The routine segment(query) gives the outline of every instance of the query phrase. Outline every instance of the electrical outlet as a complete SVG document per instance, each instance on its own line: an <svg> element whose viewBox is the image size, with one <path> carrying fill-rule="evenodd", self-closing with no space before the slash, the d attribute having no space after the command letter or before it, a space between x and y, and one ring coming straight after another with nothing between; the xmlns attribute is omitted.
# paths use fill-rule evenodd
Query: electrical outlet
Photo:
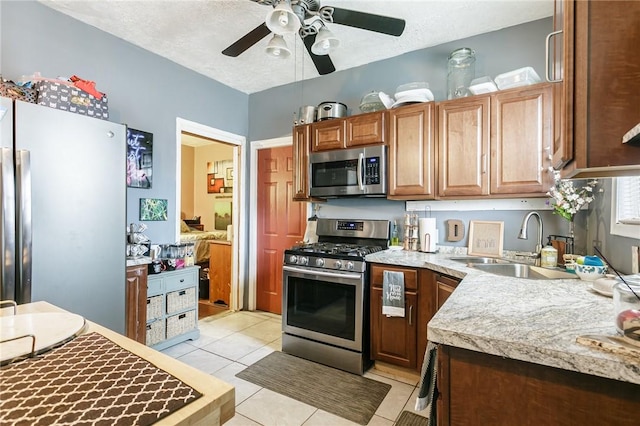
<svg viewBox="0 0 640 426"><path fill-rule="evenodd" d="M632 274L636 274L640 272L639 267L640 247L638 246L632 246L631 249L632 253L631 254L631 272Z"/></svg>

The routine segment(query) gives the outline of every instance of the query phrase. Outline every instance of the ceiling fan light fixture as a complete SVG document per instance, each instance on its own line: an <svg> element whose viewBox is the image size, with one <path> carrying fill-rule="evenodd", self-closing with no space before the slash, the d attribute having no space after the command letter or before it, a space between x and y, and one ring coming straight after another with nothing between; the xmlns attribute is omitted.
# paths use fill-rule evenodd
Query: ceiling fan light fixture
<svg viewBox="0 0 640 426"><path fill-rule="evenodd" d="M327 27L323 25L318 32L316 39L311 48L312 53L316 55L327 55L336 49L339 45L340 41Z"/></svg>
<svg viewBox="0 0 640 426"><path fill-rule="evenodd" d="M290 57L291 53L284 39L281 35L274 34L267 46L265 50L268 55L272 57L284 59Z"/></svg>
<svg viewBox="0 0 640 426"><path fill-rule="evenodd" d="M267 14L265 22L270 31L278 35L290 34L291 33L297 33L301 26L300 18L295 14L291 6L290 0L280 0L276 6Z"/></svg>

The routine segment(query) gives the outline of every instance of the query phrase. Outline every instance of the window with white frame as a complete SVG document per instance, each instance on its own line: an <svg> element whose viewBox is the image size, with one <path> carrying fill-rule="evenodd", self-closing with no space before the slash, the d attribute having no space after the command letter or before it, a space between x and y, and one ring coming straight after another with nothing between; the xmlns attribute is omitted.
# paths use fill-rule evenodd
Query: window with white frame
<svg viewBox="0 0 640 426"><path fill-rule="evenodd" d="M640 239L640 176L630 176L628 177L619 177L613 179L612 192L611 234Z"/></svg>

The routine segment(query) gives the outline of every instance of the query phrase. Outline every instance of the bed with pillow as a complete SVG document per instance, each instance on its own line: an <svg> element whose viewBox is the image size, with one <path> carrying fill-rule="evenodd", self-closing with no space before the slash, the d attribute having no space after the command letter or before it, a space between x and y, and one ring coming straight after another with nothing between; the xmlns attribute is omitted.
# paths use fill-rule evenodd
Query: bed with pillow
<svg viewBox="0 0 640 426"><path fill-rule="evenodd" d="M181 221L180 238L180 243L194 243L194 249L195 263L207 263L209 260L209 242L212 240L227 240L227 232L222 230L206 231L200 231L190 226L183 221Z"/></svg>

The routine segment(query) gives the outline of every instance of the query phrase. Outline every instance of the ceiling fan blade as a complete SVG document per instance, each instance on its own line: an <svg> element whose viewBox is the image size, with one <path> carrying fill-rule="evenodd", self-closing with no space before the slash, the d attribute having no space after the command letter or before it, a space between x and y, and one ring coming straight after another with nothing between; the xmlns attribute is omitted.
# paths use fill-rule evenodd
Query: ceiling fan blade
<svg viewBox="0 0 640 426"><path fill-rule="evenodd" d="M386 16L377 15L356 11L332 7L333 11L332 17L334 23L358 28L381 33L396 36L400 36L403 32L405 28L405 20Z"/></svg>
<svg viewBox="0 0 640 426"><path fill-rule="evenodd" d="M221 52L227 56L236 57L252 46L271 33L271 32L264 22L257 27L251 31L231 45Z"/></svg>
<svg viewBox="0 0 640 426"><path fill-rule="evenodd" d="M335 67L332 61L328 55L316 55L312 53L311 48L316 38L316 34L310 34L303 38L303 41L307 50L310 55L313 62L320 75L324 75L329 74L335 71Z"/></svg>

